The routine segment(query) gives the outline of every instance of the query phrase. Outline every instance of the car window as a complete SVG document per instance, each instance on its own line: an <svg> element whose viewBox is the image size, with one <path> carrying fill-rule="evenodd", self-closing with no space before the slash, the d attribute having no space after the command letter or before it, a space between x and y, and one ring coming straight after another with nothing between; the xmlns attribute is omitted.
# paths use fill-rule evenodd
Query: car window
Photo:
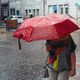
<svg viewBox="0 0 80 80"><path fill-rule="evenodd" d="M19 17L17 18L21 18L23 17Z"/></svg>
<svg viewBox="0 0 80 80"><path fill-rule="evenodd" d="M17 18L19 17L14 17Z"/></svg>
<svg viewBox="0 0 80 80"><path fill-rule="evenodd" d="M13 16L10 17L13 18Z"/></svg>

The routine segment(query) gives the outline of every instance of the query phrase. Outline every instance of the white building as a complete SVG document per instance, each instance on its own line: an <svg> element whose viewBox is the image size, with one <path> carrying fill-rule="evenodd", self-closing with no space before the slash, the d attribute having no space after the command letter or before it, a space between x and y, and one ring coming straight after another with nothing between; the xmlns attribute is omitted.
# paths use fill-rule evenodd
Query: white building
<svg viewBox="0 0 80 80"><path fill-rule="evenodd" d="M75 19L79 20L80 16L80 0L47 0L47 4L45 5L46 7L45 6L46 10L45 8L46 12L44 13L49 14L53 13L64 14L68 14L75 18Z"/></svg>
<svg viewBox="0 0 80 80"><path fill-rule="evenodd" d="M24 17L29 17L29 16L31 13L35 16L43 15L43 0L10 0L9 8L10 12L9 10L10 15L16 15L14 14L20 15Z"/></svg>
<svg viewBox="0 0 80 80"><path fill-rule="evenodd" d="M32 13L34 16L44 15L52 13L55 13L53 12L60 14L68 14L75 18L75 19L80 20L77 18L80 18L80 0L10 0L9 5L9 11L10 15L16 15L14 14L20 15L26 18L27 17L28 19L29 15L30 14Z"/></svg>

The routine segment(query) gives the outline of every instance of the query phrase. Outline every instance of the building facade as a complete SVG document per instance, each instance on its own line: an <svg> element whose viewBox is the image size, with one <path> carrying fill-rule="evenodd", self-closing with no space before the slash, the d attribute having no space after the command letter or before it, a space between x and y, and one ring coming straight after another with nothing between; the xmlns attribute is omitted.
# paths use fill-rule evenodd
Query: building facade
<svg viewBox="0 0 80 80"><path fill-rule="evenodd" d="M9 14L12 15L20 15L26 18L28 18L30 14L34 14L32 15L35 16L43 15L43 0L10 0L9 7Z"/></svg>
<svg viewBox="0 0 80 80"><path fill-rule="evenodd" d="M80 19L80 0L1 0L2 2L2 14L3 16L14 15L19 15L25 17L23 18L28 18L30 14L33 14L33 16L45 15L53 13L64 14L68 14L75 18L75 20L76 18L79 23Z"/></svg>
<svg viewBox="0 0 80 80"><path fill-rule="evenodd" d="M4 20L5 18L5 17L9 16L9 0L1 0L1 19Z"/></svg>
<svg viewBox="0 0 80 80"><path fill-rule="evenodd" d="M77 21L78 22L80 22L80 0L47 0L46 11L45 13L48 14L54 13L63 14L68 14L75 18Z"/></svg>

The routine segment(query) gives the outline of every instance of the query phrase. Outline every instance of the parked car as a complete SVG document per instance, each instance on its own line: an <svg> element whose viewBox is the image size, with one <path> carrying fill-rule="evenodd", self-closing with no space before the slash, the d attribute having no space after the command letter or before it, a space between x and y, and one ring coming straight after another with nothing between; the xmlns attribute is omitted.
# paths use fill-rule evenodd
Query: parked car
<svg viewBox="0 0 80 80"><path fill-rule="evenodd" d="M24 20L22 16L14 15L10 16L8 16L8 17L4 19L6 20L17 20L18 23L22 23Z"/></svg>

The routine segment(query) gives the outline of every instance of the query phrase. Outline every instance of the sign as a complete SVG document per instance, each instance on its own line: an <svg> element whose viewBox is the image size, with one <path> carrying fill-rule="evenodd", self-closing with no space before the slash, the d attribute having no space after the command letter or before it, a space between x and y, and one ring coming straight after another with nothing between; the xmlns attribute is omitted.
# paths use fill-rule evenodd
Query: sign
<svg viewBox="0 0 80 80"><path fill-rule="evenodd" d="M17 21L15 20L6 20L6 27L9 28L17 28Z"/></svg>

